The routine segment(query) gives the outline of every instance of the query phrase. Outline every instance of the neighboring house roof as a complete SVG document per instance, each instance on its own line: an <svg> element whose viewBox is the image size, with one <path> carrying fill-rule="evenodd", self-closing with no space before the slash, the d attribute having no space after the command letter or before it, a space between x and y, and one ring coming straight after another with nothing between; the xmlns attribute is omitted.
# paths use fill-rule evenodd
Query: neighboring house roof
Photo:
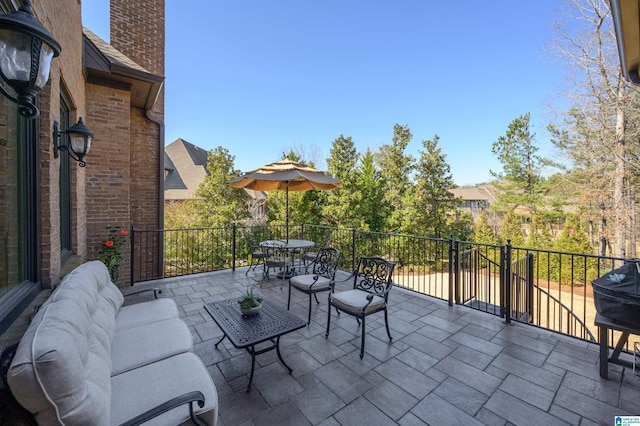
<svg viewBox="0 0 640 426"><path fill-rule="evenodd" d="M165 147L165 201L172 200L185 200L198 198L195 193L207 174L206 166L209 152L180 138ZM254 201L265 201L268 195L262 191L243 189Z"/></svg>
<svg viewBox="0 0 640 426"><path fill-rule="evenodd" d="M197 198L195 194L198 187L205 178L207 174L206 168L207 156L208 152L180 138L165 147L165 171L167 171L165 179L165 200L184 200Z"/></svg>
<svg viewBox="0 0 640 426"><path fill-rule="evenodd" d="M464 201L485 201L490 204L495 202L496 198L494 193L493 188L485 184L480 185L459 187L451 190L456 198L460 198Z"/></svg>
<svg viewBox="0 0 640 426"><path fill-rule="evenodd" d="M83 57L84 65L88 75L88 82L108 80L121 83L122 87L131 91L131 105L138 108L151 109L156 101L164 81L164 77L151 73L106 42L88 29L83 27L83 47L84 53Z"/></svg>
<svg viewBox="0 0 640 426"><path fill-rule="evenodd" d="M166 190L186 190L187 188L179 173L176 169L171 159L165 151L164 156L164 160L165 178L164 183L165 197L166 199Z"/></svg>
<svg viewBox="0 0 640 426"><path fill-rule="evenodd" d="M243 188L244 192L248 194L253 200L259 201L263 200L267 200L267 193L263 191L260 191Z"/></svg>

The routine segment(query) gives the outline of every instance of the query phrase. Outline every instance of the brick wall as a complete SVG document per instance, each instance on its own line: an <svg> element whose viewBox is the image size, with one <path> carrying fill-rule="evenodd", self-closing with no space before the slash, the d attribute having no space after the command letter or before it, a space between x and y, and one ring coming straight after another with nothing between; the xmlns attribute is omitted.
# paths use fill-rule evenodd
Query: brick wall
<svg viewBox="0 0 640 426"><path fill-rule="evenodd" d="M143 0L139 1L123 0L110 0L110 44L150 72L159 75L164 75L165 53L165 0Z"/></svg>
<svg viewBox="0 0 640 426"><path fill-rule="evenodd" d="M91 129L95 136L90 155L86 158L88 163L86 169L87 243L88 259L97 259L99 244L105 240L108 233L106 226L118 225L127 230L131 226L130 208L131 150L130 91L94 84L87 84L87 110L92 119ZM129 250L126 246L123 253L126 259L120 266L120 282L128 277L129 270L128 266Z"/></svg>
<svg viewBox="0 0 640 426"><path fill-rule="evenodd" d="M60 160L53 157L52 142L52 127L54 121L59 121L60 97L61 89L67 93L71 102L71 120L74 124L81 115L90 128L92 118L87 116L85 108L85 85L82 70L82 27L80 1L44 1L33 2L34 13L60 44L62 48L60 56L52 60L49 82L42 91L40 98L40 167L42 252L42 277L44 286L59 282L61 269L60 246L59 175ZM85 256L86 225L84 221L85 216L84 171L72 162L72 249L80 256Z"/></svg>
<svg viewBox="0 0 640 426"><path fill-rule="evenodd" d="M156 229L162 226L161 210L162 200L161 163L163 159L164 127L147 117L147 112L130 106L130 92L121 86L111 85L107 80L94 84L87 84L87 112L92 118L91 130L96 134L86 171L87 199L87 250L89 259L97 257L97 247L105 238L107 225L119 225L126 229L133 226L139 229ZM164 0L145 0L134 2L122 0L110 0L111 25L110 44L151 73L164 75ZM125 259L119 270L119 285L129 284L129 246L123 252ZM162 123L164 108L164 96L163 91L151 114Z"/></svg>

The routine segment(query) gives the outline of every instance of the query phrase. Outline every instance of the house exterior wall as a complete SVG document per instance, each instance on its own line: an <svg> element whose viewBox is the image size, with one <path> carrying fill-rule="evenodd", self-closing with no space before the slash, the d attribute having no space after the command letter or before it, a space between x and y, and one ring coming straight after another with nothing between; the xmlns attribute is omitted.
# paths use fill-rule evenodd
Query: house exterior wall
<svg viewBox="0 0 640 426"><path fill-rule="evenodd" d="M90 83L87 87L87 108L92 120L91 129L99 143L94 143L90 154L87 158L87 225L89 230L87 238L88 258L97 258L99 245L104 242L108 233L107 226L119 226L127 231L131 225L131 217L129 201L131 196L131 166L130 162L132 141L130 113L130 91L126 89ZM129 269L128 265L129 249L128 245L122 249L125 260L119 266L119 281L123 282L128 276Z"/></svg>
<svg viewBox="0 0 640 426"><path fill-rule="evenodd" d="M82 35L81 6L79 2L69 1L33 2L33 10L37 17L51 32L62 48L60 56L52 60L49 82L42 91L40 97L40 131L39 135L40 153L41 223L41 268L43 285L48 286L59 282L61 273L59 182L60 160L54 158L52 135L53 121L60 121L60 90L65 90L71 101L71 121L75 123L80 116L86 118L85 101L85 84L82 69ZM84 185L85 180L84 171L73 163L71 168L72 196L72 249L80 256L86 256L86 235ZM89 126L92 121L85 119Z"/></svg>
<svg viewBox="0 0 640 426"><path fill-rule="evenodd" d="M131 108L129 117L130 129L130 145L129 156L130 168L129 181L130 185L129 212L130 225L137 229L161 229L164 224L163 212L164 138L164 88L162 88L152 109L148 111L137 108ZM135 2L128 0L110 0L110 44L146 70L157 75L164 75L165 63L165 0L147 0ZM129 265L125 267L126 279L121 277L120 282L128 282ZM163 254L158 252L155 256L159 257Z"/></svg>
<svg viewBox="0 0 640 426"><path fill-rule="evenodd" d="M132 226L157 228L162 225L162 168L164 133L163 119L164 111L162 90L152 112L131 107L131 87L126 84L115 85L104 82L88 81L83 66L83 30L81 14L82 0L33 0L32 6L37 19L47 28L62 47L60 56L52 59L49 80L38 97L40 118L27 121L18 116L16 105L0 96L0 153L4 167L0 168L0 213L5 218L0 225L0 334L7 328L38 291L56 285L73 265L97 257L96 246L106 238L106 225L119 225L126 229ZM156 0L125 1L112 0L111 8L117 18L113 20L111 40L137 63L152 72L162 75L164 70L164 2ZM74 262L63 263L61 246L60 159L54 157L52 129L54 121L60 121L61 94L69 109L69 120L72 125L81 117L95 135L91 149L85 159L87 166L81 169L75 161L70 161L71 247ZM28 175L36 180L30 188L37 194L27 196L37 203L25 213L17 207L21 185L18 175L9 165L21 163L16 147L26 147L25 139L34 142ZM124 263L121 267L119 285L128 285L129 269L127 244ZM17 1L0 0L0 14L16 10ZM26 245L34 260L25 263L21 247ZM35 245L24 235L33 235ZM21 228L23 222L29 224L29 230ZM32 221L24 219L28 215L37 218ZM23 278L24 264L29 271ZM27 134L21 128L29 129Z"/></svg>

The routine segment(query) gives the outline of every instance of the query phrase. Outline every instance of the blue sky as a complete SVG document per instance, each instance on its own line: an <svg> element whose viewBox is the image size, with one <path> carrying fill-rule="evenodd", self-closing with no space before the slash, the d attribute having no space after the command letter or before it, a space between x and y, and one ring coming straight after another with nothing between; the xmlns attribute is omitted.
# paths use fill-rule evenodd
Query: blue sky
<svg viewBox="0 0 640 426"><path fill-rule="evenodd" d="M563 71L560 64L545 51L551 45L553 20L558 18L558 1L548 0L437 1L433 0L202 0L189 2L166 0L166 95L165 118L167 144L180 137L207 150L223 145L235 159L235 166L245 172L281 158L283 152L299 146L324 170L333 140L341 135L351 136L359 152L391 142L394 123L408 125L414 135L407 151L417 157L423 141L438 134L456 185L479 183L492 179L489 170L501 170L491 151L491 143L506 132L508 124L518 116L530 111L538 143L545 152L549 137L544 130L552 118L548 106L562 89ZM82 3L84 25L108 41L108 0L87 0Z"/></svg>

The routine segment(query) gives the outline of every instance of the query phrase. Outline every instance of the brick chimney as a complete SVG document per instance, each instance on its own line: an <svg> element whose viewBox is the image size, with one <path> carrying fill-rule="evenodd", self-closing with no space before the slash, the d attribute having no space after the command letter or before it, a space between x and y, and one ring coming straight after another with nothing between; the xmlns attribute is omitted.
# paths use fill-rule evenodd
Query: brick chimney
<svg viewBox="0 0 640 426"><path fill-rule="evenodd" d="M151 73L164 76L165 52L165 0L110 0L110 44L128 57Z"/></svg>

